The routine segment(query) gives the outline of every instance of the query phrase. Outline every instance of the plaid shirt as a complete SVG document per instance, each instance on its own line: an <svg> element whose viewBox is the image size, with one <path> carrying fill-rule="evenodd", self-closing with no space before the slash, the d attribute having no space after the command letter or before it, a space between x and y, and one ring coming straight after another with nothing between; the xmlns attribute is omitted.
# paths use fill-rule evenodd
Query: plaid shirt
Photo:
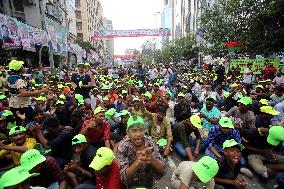
<svg viewBox="0 0 284 189"><path fill-rule="evenodd" d="M228 134L224 134L221 130L219 125L214 125L210 130L208 135L207 146L209 147L213 147L215 145L222 146L223 143L227 140L231 139L235 139L237 141L235 142L241 143L241 139L239 131L235 129L231 129L230 133Z"/></svg>

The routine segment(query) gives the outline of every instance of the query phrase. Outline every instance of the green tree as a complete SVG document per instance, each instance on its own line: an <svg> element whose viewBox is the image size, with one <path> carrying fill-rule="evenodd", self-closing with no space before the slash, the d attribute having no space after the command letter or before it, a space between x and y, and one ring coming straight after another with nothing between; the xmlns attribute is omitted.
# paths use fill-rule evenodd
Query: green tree
<svg viewBox="0 0 284 189"><path fill-rule="evenodd" d="M260 54L277 52L283 49L284 31L284 0L264 0L260 1L252 0L227 0L225 1L218 1L211 7L207 7L203 12L200 21L203 31L203 37L207 43L211 44L209 47L203 44L202 48L209 54L217 56L223 56L228 53L225 47L226 43L234 41L241 42L242 44L241 52L260 53Z"/></svg>

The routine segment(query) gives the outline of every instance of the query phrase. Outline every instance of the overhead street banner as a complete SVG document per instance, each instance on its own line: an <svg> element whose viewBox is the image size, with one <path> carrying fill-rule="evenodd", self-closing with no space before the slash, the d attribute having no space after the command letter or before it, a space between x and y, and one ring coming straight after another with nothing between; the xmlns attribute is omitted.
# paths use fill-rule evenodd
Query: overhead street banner
<svg viewBox="0 0 284 189"><path fill-rule="evenodd" d="M157 29L146 29L128 30L95 30L93 33L92 39L107 38L127 37L136 37L155 36L171 36L170 31L168 28L159 28Z"/></svg>
<svg viewBox="0 0 284 189"><path fill-rule="evenodd" d="M243 73L244 69L247 68L247 64L250 63L252 63L252 70L257 70L259 71L255 71L254 74L261 74L261 71L271 62L273 62L273 66L277 68L279 68L280 62L280 58L258 58L256 59L232 59L230 62L230 69L233 70L237 68L238 68L242 71L240 72Z"/></svg>
<svg viewBox="0 0 284 189"><path fill-rule="evenodd" d="M136 54L134 55L113 55L112 58L116 58L131 59L136 59L144 56L142 55L144 54Z"/></svg>

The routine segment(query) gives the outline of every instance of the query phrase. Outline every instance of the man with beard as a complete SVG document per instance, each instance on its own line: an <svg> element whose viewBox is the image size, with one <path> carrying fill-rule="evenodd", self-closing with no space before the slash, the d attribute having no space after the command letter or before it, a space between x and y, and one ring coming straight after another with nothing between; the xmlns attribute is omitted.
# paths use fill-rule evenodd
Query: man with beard
<svg viewBox="0 0 284 189"><path fill-rule="evenodd" d="M249 97L243 97L238 101L239 103L239 107L235 106L228 111L225 115L226 117L230 117L233 118L234 122L234 127L240 131L240 133L242 133L251 128L255 128L255 117L253 112L249 110L252 103L252 99Z"/></svg>
<svg viewBox="0 0 284 189"><path fill-rule="evenodd" d="M109 123L105 120L104 119L104 114L105 110L101 107L97 107L94 111L94 115L90 120L86 120L83 125L81 130L81 134L85 135L87 139L88 142L92 145L97 148L103 147L104 146L110 148L110 127Z"/></svg>
<svg viewBox="0 0 284 189"><path fill-rule="evenodd" d="M146 129L144 125L144 121L141 117L137 116L133 116L128 119L127 126L127 136L119 144L116 156L119 167L122 181L129 188L135 188L139 187L148 188L155 188L153 185L153 180L165 172L165 164L159 152L159 148L158 147L153 140L146 136L145 135Z"/></svg>
<svg viewBox="0 0 284 189"><path fill-rule="evenodd" d="M23 153L30 149L32 149L36 147L36 139L34 138L28 138L26 133L26 129L24 127L20 126L16 126L12 128L11 128L9 132L9 136L12 142L11 144L7 145L3 144L0 140L0 157L2 157L5 155L9 154L11 155L13 160L14 166L18 166L19 164L20 158Z"/></svg>
<svg viewBox="0 0 284 189"><path fill-rule="evenodd" d="M207 148L205 152L206 155L211 157L215 159L223 157L222 156L223 152L222 145L225 141L229 139L233 139L240 143L241 141L240 133L234 127L231 119L227 117L222 117L219 121L219 125L214 125L210 130L208 136L207 144Z"/></svg>
<svg viewBox="0 0 284 189"><path fill-rule="evenodd" d="M243 144L238 143L233 139L230 140L227 140L223 143L224 157L218 159L219 169L219 170L215 178L215 181L218 185L215 186L215 188L230 189L241 189L245 188L247 184L244 179L240 178L236 178L240 172L241 166L240 160L241 156L241 152L244 148Z"/></svg>

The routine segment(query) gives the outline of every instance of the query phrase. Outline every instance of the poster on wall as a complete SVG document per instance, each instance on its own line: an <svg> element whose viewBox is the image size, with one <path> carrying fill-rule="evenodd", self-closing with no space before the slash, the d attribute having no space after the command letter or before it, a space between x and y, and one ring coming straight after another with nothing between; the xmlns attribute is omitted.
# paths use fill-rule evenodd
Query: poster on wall
<svg viewBox="0 0 284 189"><path fill-rule="evenodd" d="M35 45L42 46L48 46L48 36L46 31L38 29L38 28L33 27L31 28L32 32L33 40Z"/></svg>
<svg viewBox="0 0 284 189"><path fill-rule="evenodd" d="M3 48L7 49L20 48L21 48L21 40L20 29L20 25L21 23L19 22L14 18L1 14L0 15L0 22L3 45Z"/></svg>
<svg viewBox="0 0 284 189"><path fill-rule="evenodd" d="M32 31L33 31L31 26L27 25L28 24L21 23L20 25L20 29L22 44L23 50L32 51L32 52L36 52L34 40Z"/></svg>
<svg viewBox="0 0 284 189"><path fill-rule="evenodd" d="M48 43L49 51L54 54L59 55L66 54L67 52L67 29L51 19L45 17L45 27L48 34Z"/></svg>

